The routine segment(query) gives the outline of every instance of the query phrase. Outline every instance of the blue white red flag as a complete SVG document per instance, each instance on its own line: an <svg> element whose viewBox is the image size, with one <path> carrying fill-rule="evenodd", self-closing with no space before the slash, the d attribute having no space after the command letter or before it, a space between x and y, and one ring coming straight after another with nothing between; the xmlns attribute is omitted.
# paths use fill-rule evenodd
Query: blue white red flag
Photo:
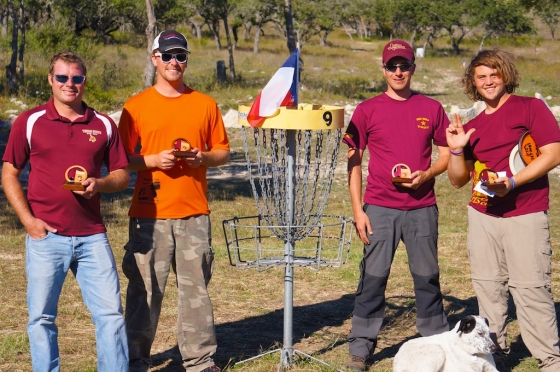
<svg viewBox="0 0 560 372"><path fill-rule="evenodd" d="M299 64L299 49L296 49L275 74L259 94L251 107L247 117L247 120L252 127L258 127L268 117L273 115L281 106L296 106L298 102Z"/></svg>

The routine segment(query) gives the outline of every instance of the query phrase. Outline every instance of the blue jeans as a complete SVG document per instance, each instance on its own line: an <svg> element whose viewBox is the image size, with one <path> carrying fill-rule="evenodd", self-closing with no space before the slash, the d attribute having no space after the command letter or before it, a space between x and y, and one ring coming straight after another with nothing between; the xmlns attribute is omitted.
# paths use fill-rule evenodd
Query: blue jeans
<svg viewBox="0 0 560 372"><path fill-rule="evenodd" d="M98 372L126 372L128 368L128 351L124 319L120 295L120 288L114 256L105 233L80 237L64 236L48 233L45 238L36 240L27 236L26 249L27 299L29 320L27 329L30 344L33 372L60 370L60 361L57 337L58 329L55 323L60 294L69 269L73 272L81 289L84 301L91 314L96 331Z"/></svg>

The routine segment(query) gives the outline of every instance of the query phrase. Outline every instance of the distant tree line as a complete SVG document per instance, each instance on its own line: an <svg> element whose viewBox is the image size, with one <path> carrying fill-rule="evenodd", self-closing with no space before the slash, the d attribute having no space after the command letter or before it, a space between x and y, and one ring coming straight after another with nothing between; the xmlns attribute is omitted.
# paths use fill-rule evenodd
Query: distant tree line
<svg viewBox="0 0 560 372"><path fill-rule="evenodd" d="M6 87L11 92L16 92L24 77L24 53L26 45L26 30L40 31L46 43L69 34L78 39L84 36L110 43L116 31L146 35L148 48L159 31L169 28L187 27L192 30L192 37L201 39L204 29L213 36L217 50L222 49L222 33L226 35L231 79L235 80L233 51L240 37L246 40L253 37L253 52L259 53L259 42L264 35L265 24L285 38L290 53L317 35L322 46L327 45L327 37L336 28L341 27L350 39L389 38L408 38L412 46L418 41L426 48L437 38L448 38L454 52L459 55L461 42L467 37L476 37L480 42L480 49L489 37L522 35L534 33L537 18L548 28L553 41L560 21L560 0L297 0L175 0L53 0L0 0L0 38L10 42L11 57L6 69ZM149 86L153 80L153 72L147 59L144 83Z"/></svg>

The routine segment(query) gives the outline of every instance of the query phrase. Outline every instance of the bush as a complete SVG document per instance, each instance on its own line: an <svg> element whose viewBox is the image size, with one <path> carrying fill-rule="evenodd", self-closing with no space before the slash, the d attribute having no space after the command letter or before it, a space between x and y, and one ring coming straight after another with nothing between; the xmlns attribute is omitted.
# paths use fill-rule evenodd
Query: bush
<svg viewBox="0 0 560 372"><path fill-rule="evenodd" d="M86 37L79 37L69 28L63 25L52 23L48 23L36 30L31 30L28 34L28 46L32 49L36 49L42 51L44 56L48 56L48 58L61 51L68 50L77 54L87 62L93 62L98 56L101 48L101 44L97 42L92 38Z"/></svg>

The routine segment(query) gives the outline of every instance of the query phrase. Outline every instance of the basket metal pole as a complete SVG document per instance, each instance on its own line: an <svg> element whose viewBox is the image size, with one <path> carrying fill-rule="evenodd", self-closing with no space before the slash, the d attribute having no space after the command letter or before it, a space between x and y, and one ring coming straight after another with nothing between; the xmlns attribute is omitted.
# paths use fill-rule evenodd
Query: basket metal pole
<svg viewBox="0 0 560 372"><path fill-rule="evenodd" d="M281 362L281 366L288 366L292 363L294 354L293 341L293 278L294 242L292 238L292 226L294 218L295 204L295 185L294 174L296 150L296 130L287 130L287 146L288 148L286 162L286 169L287 173L286 182L286 204L287 238L285 244L284 256L285 264L284 287L284 327L283 344Z"/></svg>

